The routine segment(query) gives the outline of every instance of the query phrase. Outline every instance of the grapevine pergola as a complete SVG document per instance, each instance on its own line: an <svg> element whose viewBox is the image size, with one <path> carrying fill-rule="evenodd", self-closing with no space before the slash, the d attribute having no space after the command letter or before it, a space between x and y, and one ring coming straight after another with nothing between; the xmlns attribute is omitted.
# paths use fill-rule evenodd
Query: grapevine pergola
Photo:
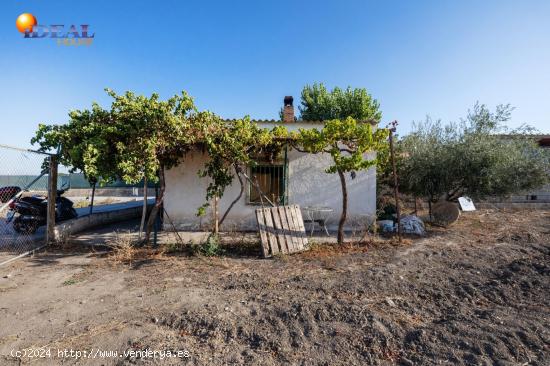
<svg viewBox="0 0 550 366"><path fill-rule="evenodd" d="M160 191L148 220L144 243L148 243L155 218L164 200L165 185L164 172L182 161L190 151L200 149L207 152L209 158L198 175L210 178L205 194L205 203L197 209L199 215L204 214L211 201L221 198L236 176L242 188L220 220L221 225L233 206L242 196L247 175L247 167L256 165L259 157L277 154L285 146L309 153L329 153L334 163L326 168L326 173L338 173L341 182L343 197L342 215L339 222L338 241L343 243L343 232L347 211L347 191L345 174L367 169L385 162L388 130L374 128L371 123L358 121L350 117L325 121L322 129L301 129L291 132L282 123L271 129L261 128L247 117L230 121L224 120L209 112L198 112L192 99L185 91L163 102L156 93L150 97L138 96L130 92L120 95L107 90L113 100L110 110L105 110L95 103L90 110L71 111L69 123L62 125L41 125L32 141L40 146L40 150L47 151L60 148L60 162L75 171L80 170L89 178L97 179L99 184L117 179L133 184L146 180L159 183Z"/></svg>

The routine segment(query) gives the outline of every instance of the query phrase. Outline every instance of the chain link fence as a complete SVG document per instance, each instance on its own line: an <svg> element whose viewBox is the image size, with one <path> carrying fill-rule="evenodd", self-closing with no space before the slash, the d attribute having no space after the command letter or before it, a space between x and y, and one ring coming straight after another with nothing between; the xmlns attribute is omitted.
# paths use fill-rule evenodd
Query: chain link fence
<svg viewBox="0 0 550 366"><path fill-rule="evenodd" d="M156 195L157 188L155 184L150 182L146 190L142 182L132 186L120 181L111 182L107 184L93 184L81 173L74 174L55 170L55 189L57 193L55 204L48 209L48 196L50 180L49 163L52 155L39 152L0 144L0 265L45 245L48 240L48 211L52 216L51 223L57 224L79 217L143 206L144 193L147 192L149 205ZM51 225L50 240L54 240L53 224Z"/></svg>
<svg viewBox="0 0 550 366"><path fill-rule="evenodd" d="M49 176L48 164L50 156L46 154L18 148L0 145L0 265L20 255L36 249L46 243L47 199Z"/></svg>
<svg viewBox="0 0 550 366"><path fill-rule="evenodd" d="M70 187L63 195L72 201L80 216L98 212L109 208L106 206L124 206L130 204L138 204L143 201L144 193L144 186L142 182L133 185L118 181L94 185L81 173L63 174L59 173L59 181L64 185ZM156 192L154 183L148 183L147 196L150 200L155 197Z"/></svg>

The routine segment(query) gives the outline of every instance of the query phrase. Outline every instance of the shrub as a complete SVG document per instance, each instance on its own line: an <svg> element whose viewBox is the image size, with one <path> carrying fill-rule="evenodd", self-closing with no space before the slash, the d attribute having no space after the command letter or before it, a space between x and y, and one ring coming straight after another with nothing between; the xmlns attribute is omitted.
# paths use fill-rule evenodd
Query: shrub
<svg viewBox="0 0 550 366"><path fill-rule="evenodd" d="M210 257L223 255L224 251L220 244L220 239L219 235L215 234L210 234L205 242L197 246L196 253L205 256Z"/></svg>

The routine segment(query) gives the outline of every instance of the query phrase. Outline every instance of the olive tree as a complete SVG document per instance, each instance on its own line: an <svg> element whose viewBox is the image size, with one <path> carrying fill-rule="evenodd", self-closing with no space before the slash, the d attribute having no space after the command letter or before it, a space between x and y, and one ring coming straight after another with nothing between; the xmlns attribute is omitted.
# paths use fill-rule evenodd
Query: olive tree
<svg viewBox="0 0 550 366"><path fill-rule="evenodd" d="M398 167L401 190L417 197L427 197L430 202L442 198L452 201L465 194L475 198L483 198L487 196L505 196L522 191L539 187L548 182L550 167L548 151L538 147L529 135L533 130L524 126L515 130L508 129L505 124L510 120L512 108L508 105L499 105L493 113L484 105L476 104L466 117L458 123L443 124L440 120L435 121L429 118L413 126L413 131L399 142L400 159Z"/></svg>

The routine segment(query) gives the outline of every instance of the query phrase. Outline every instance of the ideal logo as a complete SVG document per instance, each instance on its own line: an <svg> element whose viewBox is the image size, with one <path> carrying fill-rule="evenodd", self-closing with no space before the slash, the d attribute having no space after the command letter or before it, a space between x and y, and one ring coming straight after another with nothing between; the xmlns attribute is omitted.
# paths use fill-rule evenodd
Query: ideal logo
<svg viewBox="0 0 550 366"><path fill-rule="evenodd" d="M16 19L16 26L20 33L24 34L23 38L32 39L38 39L49 38L56 39L58 45L75 46L83 45L87 46L91 45L95 36L95 33L90 33L88 24L77 25L71 25L67 28L63 25L52 25L48 26L39 24L35 16L29 13L23 13Z"/></svg>

